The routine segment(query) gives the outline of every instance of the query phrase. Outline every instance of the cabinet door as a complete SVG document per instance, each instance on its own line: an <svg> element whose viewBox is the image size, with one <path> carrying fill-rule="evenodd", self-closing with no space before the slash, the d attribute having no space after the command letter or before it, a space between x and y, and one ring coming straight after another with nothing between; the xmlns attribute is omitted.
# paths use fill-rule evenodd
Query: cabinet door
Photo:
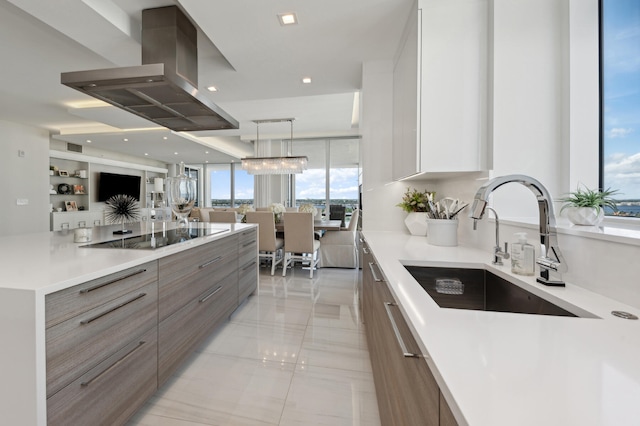
<svg viewBox="0 0 640 426"><path fill-rule="evenodd" d="M237 273L235 269L230 275L219 280L205 291L159 324L158 333L159 337L158 352L158 381L160 386L164 382L205 338L224 320L237 308L238 298Z"/></svg>
<svg viewBox="0 0 640 426"><path fill-rule="evenodd" d="M61 390L50 397L47 401L47 424L51 426L58 425L121 425L157 390L157 328L154 327L138 339L125 346Z"/></svg>
<svg viewBox="0 0 640 426"><path fill-rule="evenodd" d="M384 344L381 354L381 358L384 368L386 391L389 399L392 412L391 424L400 425L438 426L439 422L439 388L424 358L419 356L413 357L407 354L419 354L420 350L411 333L385 282L375 284L373 297L374 309L378 323L376 329L377 339Z"/></svg>
<svg viewBox="0 0 640 426"><path fill-rule="evenodd" d="M392 152L393 156L392 169L392 179L398 180L420 172L420 127L419 106L420 98L419 94L420 68L419 34L421 14L421 10L413 10L407 24L397 61L394 66L393 81L393 141Z"/></svg>
<svg viewBox="0 0 640 426"><path fill-rule="evenodd" d="M240 234L238 244L238 290L239 304L256 290L258 279L258 261L257 238L256 229L251 229Z"/></svg>

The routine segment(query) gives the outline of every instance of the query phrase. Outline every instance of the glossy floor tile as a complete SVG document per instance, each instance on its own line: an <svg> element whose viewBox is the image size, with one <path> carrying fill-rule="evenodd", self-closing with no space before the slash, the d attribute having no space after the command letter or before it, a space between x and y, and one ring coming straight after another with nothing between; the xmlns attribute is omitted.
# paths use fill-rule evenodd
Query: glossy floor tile
<svg viewBox="0 0 640 426"><path fill-rule="evenodd" d="M380 425L378 411L366 340L357 303L359 271L350 269L319 269L310 280L308 271L297 268L288 272L286 277L269 275L269 269L263 268L260 273L258 290L242 304L220 328L201 345L198 349L130 421L128 425L153 426L235 425L243 426L266 425Z"/></svg>

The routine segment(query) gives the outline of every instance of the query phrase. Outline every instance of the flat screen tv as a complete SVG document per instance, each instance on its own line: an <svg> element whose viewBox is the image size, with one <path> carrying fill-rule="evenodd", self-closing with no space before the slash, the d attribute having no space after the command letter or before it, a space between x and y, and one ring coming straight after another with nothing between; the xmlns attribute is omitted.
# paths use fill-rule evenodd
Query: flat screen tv
<svg viewBox="0 0 640 426"><path fill-rule="evenodd" d="M101 172L99 176L98 189L98 201L106 201L111 197L120 194L129 195L140 201L140 193L141 177L139 176L117 174Z"/></svg>

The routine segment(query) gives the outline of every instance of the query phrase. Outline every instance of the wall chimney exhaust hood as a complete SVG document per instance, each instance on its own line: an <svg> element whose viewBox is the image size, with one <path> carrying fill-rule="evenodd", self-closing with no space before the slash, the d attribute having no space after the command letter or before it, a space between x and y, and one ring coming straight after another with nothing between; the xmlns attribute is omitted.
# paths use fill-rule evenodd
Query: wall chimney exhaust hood
<svg viewBox="0 0 640 426"><path fill-rule="evenodd" d="M142 65L136 66L61 73L61 83L108 103L175 131L186 131L236 129L240 126L236 120L200 93L197 88L197 30L185 15L175 6L142 10Z"/></svg>

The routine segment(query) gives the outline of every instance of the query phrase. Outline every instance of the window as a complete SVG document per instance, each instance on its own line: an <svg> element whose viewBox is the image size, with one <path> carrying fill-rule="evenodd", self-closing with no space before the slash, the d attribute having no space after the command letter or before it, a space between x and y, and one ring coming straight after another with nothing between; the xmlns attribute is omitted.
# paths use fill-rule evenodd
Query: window
<svg viewBox="0 0 640 426"><path fill-rule="evenodd" d="M306 155L309 159L308 169L301 174L295 175L295 187L296 205L310 203L323 209L332 204L346 206L347 217L351 214L352 210L359 205L359 138L340 138L328 140L294 141L292 155Z"/></svg>
<svg viewBox="0 0 640 426"><path fill-rule="evenodd" d="M231 164L214 164L208 166L210 182L210 191L211 207L231 207Z"/></svg>
<svg viewBox="0 0 640 426"><path fill-rule="evenodd" d="M601 0L601 26L600 30L601 60L601 188L619 189L618 203L619 215L640 217L640 3L636 0Z"/></svg>
<svg viewBox="0 0 640 426"><path fill-rule="evenodd" d="M254 199L254 177L241 168L240 164L233 163L232 167L234 171L234 178L233 185L234 191L233 204L235 208L243 204L253 205Z"/></svg>

